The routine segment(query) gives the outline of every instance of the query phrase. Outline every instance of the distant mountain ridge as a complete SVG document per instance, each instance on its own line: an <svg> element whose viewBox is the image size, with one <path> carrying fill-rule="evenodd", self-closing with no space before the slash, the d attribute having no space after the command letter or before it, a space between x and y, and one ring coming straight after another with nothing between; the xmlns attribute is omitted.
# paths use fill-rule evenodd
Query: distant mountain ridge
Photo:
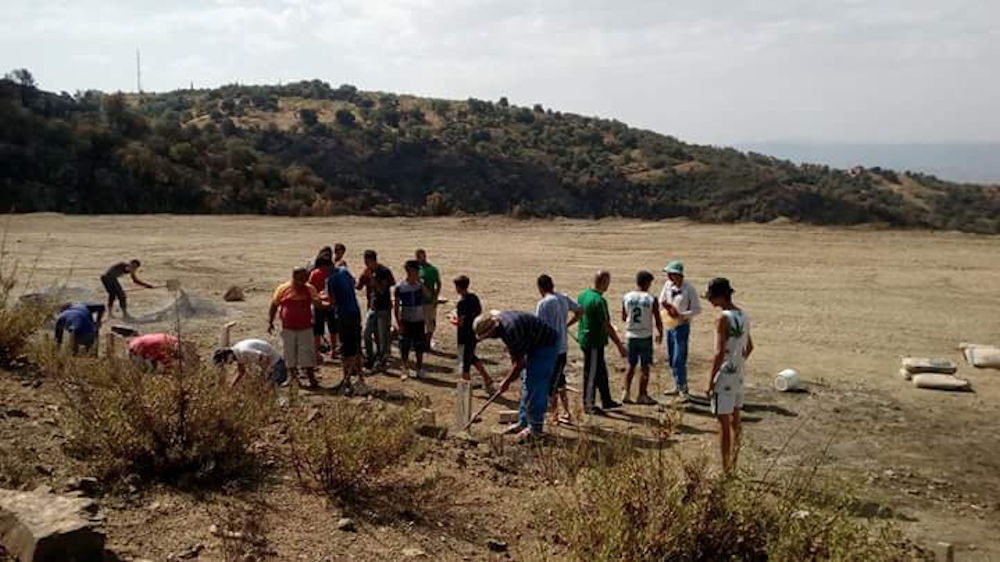
<svg viewBox="0 0 1000 562"><path fill-rule="evenodd" d="M878 168L842 170L823 165L800 165L763 154L692 144L618 122L559 112L542 106L520 107L500 100L444 100L375 92L313 80L277 86L231 85L209 90L181 90L157 94L52 93L36 89L24 74L0 81L0 200L3 209L81 213L263 213L289 215L438 215L458 213L500 213L520 217L586 217L623 216L656 219L680 216L712 222L792 220L816 224L882 224L1000 234L1000 188L951 183L923 173L904 174Z"/></svg>
<svg viewBox="0 0 1000 562"><path fill-rule="evenodd" d="M936 143L836 143L779 141L737 143L736 148L769 154L799 163L823 164L846 169L859 165L870 167L877 166L899 170L906 170L933 175L949 181L989 184L1000 184L1000 142Z"/></svg>

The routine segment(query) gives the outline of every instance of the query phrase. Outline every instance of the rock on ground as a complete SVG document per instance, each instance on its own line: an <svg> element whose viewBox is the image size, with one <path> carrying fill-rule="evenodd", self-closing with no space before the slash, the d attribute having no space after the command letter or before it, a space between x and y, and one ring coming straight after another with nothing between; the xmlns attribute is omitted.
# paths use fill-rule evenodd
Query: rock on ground
<svg viewBox="0 0 1000 562"><path fill-rule="evenodd" d="M73 561L77 562L100 561L103 556L105 537L100 520L96 518L98 505L87 498L74 498L44 493L0 490L0 544L16 559L26 562L58 562Z"/></svg>

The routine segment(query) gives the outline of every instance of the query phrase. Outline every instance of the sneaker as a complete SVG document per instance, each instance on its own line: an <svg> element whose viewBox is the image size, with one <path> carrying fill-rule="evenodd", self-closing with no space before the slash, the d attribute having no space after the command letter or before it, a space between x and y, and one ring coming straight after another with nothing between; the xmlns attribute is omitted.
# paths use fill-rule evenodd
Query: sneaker
<svg viewBox="0 0 1000 562"><path fill-rule="evenodd" d="M606 412L601 408L596 406L586 407L584 412L588 415L601 416L605 416Z"/></svg>
<svg viewBox="0 0 1000 562"><path fill-rule="evenodd" d="M682 391L679 395L679 401L682 403L687 403L691 401L692 397L689 392L685 390L686 391Z"/></svg>
<svg viewBox="0 0 1000 562"><path fill-rule="evenodd" d="M658 405L657 401L649 396L644 394L638 397L637 402L638 404L651 406Z"/></svg>
<svg viewBox="0 0 1000 562"><path fill-rule="evenodd" d="M528 430L528 429L518 423L516 423L509 426L504 430L503 434L516 434Z"/></svg>
<svg viewBox="0 0 1000 562"><path fill-rule="evenodd" d="M677 388L673 388L668 390L664 391L664 395L669 396L675 396L679 394L681 394L680 393Z"/></svg>
<svg viewBox="0 0 1000 562"><path fill-rule="evenodd" d="M606 410L611 410L618 409L622 407L622 404L613 401L609 403L602 406Z"/></svg>
<svg viewBox="0 0 1000 562"><path fill-rule="evenodd" d="M415 376L415 378L420 379L426 378L427 374L425 369L421 368L422 369L417 370Z"/></svg>
<svg viewBox="0 0 1000 562"><path fill-rule="evenodd" d="M542 435L533 431L529 428L525 428L516 435L515 441L520 444L528 444L537 441L541 439Z"/></svg>
<svg viewBox="0 0 1000 562"><path fill-rule="evenodd" d="M621 397L621 402L624 404L633 404L633 402L628 392L627 391L623 391Z"/></svg>
<svg viewBox="0 0 1000 562"><path fill-rule="evenodd" d="M410 370L404 367L401 372L400 377L401 382L402 381L406 381L410 376Z"/></svg>

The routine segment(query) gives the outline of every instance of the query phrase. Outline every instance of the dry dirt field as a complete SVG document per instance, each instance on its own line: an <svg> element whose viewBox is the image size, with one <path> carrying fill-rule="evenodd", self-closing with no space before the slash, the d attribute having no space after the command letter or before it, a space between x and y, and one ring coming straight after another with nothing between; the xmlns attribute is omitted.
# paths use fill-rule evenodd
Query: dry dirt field
<svg viewBox="0 0 1000 562"><path fill-rule="evenodd" d="M950 393L916 389L897 375L900 357L910 354L960 358L955 346L961 341L1000 344L1000 239L962 234L763 225L700 225L684 221L566 220L520 222L497 218L390 219L360 218L305 219L231 217L26 215L12 217L7 225L7 251L32 273L29 284L36 289L63 282L101 294L98 275L114 261L137 256L144 262L140 277L153 282L177 277L188 294L214 302L220 313L188 319L184 327L208 352L223 321L238 320L234 337L264 336L269 292L321 246L343 241L352 272L360 273L362 250L373 247L400 278L403 263L417 247L426 248L445 281L444 297L455 298L450 279L461 272L469 275L486 308L534 310L536 276L545 271L554 277L558 290L574 295L587 286L598 267L610 270L614 279L608 295L613 311L639 268L658 272L669 258L684 259L689 278L701 292L710 277L729 276L752 319L756 350L749 366L746 462L789 466L826 447L826 476L891 509L891 516L920 543L954 542L957 560L1000 560L1000 372L961 366L958 375L972 380L974 393ZM283 480L256 496L276 560L399 559L406 548L421 548L432 560L527 559L560 553L546 544L545 522L527 511L542 481L493 469L487 457L448 440L433 443L428 453L406 471L432 471L448 479L453 491L447 517L409 513L364 519L356 535L334 530L340 512ZM190 496L168 490L152 490L133 497L107 499L109 545L118 551L160 560L203 544L199 560L222 560L219 542L207 532L231 498ZM14 377L0 374L0 450L29 439L42 468L37 481L59 483L79 469L59 453L59 430L46 411L55 399L48 388L21 386ZM400 382L395 376L375 375L372 386L428 395L441 421L450 418L456 373L454 356L430 356L431 380ZM714 421L703 406L687 407L673 447L685 455L705 451L716 463ZM707 304L692 333L691 388L703 391L710 358L712 312ZM640 434L655 408L631 405L622 414L588 420L589 428ZM799 370L809 391L784 395L771 389L773 375L788 366ZM160 308L169 298L163 290L131 292L133 315ZM454 350L454 333L443 317L453 304L441 305L438 339L444 351ZM471 431L480 438L499 428L494 407ZM220 295L233 283L249 290L247 302L224 303ZM669 378L659 349L653 385L659 395ZM490 554L483 545L491 535L510 542L507 555ZM505 365L499 345L490 343L483 350L497 372ZM621 387L623 362L609 352L615 395ZM578 385L581 356L571 343L571 385ZM338 381L339 365L325 365L323 387ZM4 407L24 409L28 418L3 416ZM139 327L146 332L169 327L150 323ZM310 398L320 405L330 397L317 392ZM572 436L576 429L559 427L557 436Z"/></svg>

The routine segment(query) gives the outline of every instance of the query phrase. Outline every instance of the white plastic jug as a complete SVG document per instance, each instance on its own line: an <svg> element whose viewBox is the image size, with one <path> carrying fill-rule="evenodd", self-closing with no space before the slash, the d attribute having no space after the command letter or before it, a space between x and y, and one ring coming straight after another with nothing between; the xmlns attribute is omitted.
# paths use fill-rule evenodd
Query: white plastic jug
<svg viewBox="0 0 1000 562"><path fill-rule="evenodd" d="M786 392L795 390L799 388L801 383L798 372L789 368L782 371L777 375L774 381L774 385L775 389L781 392Z"/></svg>

